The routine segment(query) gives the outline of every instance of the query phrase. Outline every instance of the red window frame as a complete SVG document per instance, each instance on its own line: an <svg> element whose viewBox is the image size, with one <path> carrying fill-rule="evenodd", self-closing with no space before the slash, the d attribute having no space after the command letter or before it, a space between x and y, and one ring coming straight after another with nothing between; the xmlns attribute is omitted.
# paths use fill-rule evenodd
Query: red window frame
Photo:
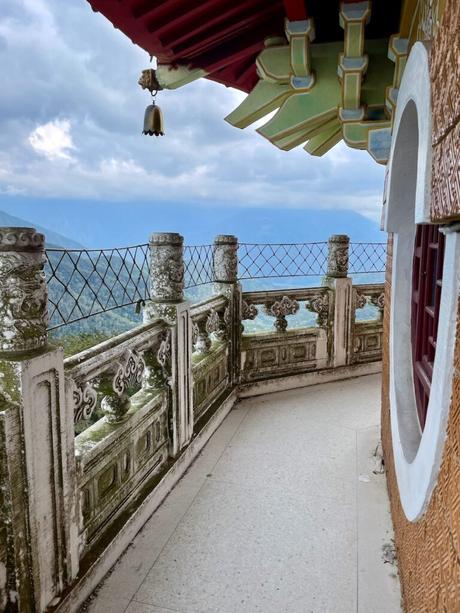
<svg viewBox="0 0 460 613"><path fill-rule="evenodd" d="M433 368L436 351L445 246L445 237L439 230L439 226L432 224L422 224L417 226L414 251L412 282L412 301L411 324L412 356L415 392L418 416L422 432L425 425L433 372Z"/></svg>

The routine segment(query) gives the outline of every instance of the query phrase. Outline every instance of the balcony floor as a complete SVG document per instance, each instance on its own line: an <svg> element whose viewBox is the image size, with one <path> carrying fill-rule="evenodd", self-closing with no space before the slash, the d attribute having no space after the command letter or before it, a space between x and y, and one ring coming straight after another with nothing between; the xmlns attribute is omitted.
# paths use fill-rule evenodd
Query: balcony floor
<svg viewBox="0 0 460 613"><path fill-rule="evenodd" d="M396 566L383 561L383 547L391 544L393 536L384 475L378 472L378 462L374 454L379 442L380 376L369 376L243 400L231 412L188 472L141 531L92 599L87 610L93 613L254 613L396 613L400 611L400 594Z"/></svg>

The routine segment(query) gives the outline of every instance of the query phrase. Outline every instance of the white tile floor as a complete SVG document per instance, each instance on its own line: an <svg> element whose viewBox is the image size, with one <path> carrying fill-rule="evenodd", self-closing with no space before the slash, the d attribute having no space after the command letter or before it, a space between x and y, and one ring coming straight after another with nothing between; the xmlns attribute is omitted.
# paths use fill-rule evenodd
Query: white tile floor
<svg viewBox="0 0 460 613"><path fill-rule="evenodd" d="M379 441L380 381L379 376L370 376L243 400L229 415L189 471L148 522L94 596L87 611L94 613L398 613L400 596L396 568L382 561L382 545L391 542L392 532L384 474L375 474L374 451Z"/></svg>

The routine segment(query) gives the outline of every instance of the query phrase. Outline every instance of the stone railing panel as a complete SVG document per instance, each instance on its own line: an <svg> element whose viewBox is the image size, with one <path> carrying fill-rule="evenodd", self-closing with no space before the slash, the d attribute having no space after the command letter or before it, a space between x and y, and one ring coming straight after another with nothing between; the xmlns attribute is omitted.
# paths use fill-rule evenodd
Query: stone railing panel
<svg viewBox="0 0 460 613"><path fill-rule="evenodd" d="M382 360L383 326L384 294L384 288L383 284L374 284L362 285L353 285L352 313L353 317L352 336L353 334L352 352L350 359L351 363L363 363ZM360 309L369 311L369 317L358 320L355 313Z"/></svg>
<svg viewBox="0 0 460 613"><path fill-rule="evenodd" d="M231 300L226 296L218 295L192 306L191 311L191 317L193 324L193 340L194 354L192 358L193 396L194 418L195 424L231 384L230 346L232 333L231 326Z"/></svg>
<svg viewBox="0 0 460 613"><path fill-rule="evenodd" d="M328 366L327 343L327 335L324 329L318 328L291 329L283 333L260 333L243 336L242 351L242 379L244 383L269 379L284 376L304 373Z"/></svg>
<svg viewBox="0 0 460 613"><path fill-rule="evenodd" d="M334 309L333 293L328 287L274 291L245 292L243 296L242 319L255 320L262 309L264 314L275 318L274 327L277 332L244 333L242 347L242 381L246 383L265 380L276 377L306 373L330 365L331 338ZM294 327L289 330L287 316L299 313L300 309L316 314L316 321L313 326Z"/></svg>
<svg viewBox="0 0 460 613"><path fill-rule="evenodd" d="M317 315L315 325L326 328L332 323L333 313L333 303L332 292L328 287L322 288L312 288L260 291L243 293L241 318L243 322L249 320L253 321L262 315L274 319L273 326L277 332L283 332L292 327L309 327L312 325L304 323L306 311Z"/></svg>
<svg viewBox="0 0 460 613"><path fill-rule="evenodd" d="M138 390L144 385L148 385L148 376L153 377L160 383L164 368L161 362L161 343L170 332L168 326L162 322L152 322L138 327L66 359L64 363L68 389L74 408L74 419L76 423L82 420L89 421L95 410L99 409L100 413L105 415L108 421L122 421L129 410L130 404L129 395Z"/></svg>
<svg viewBox="0 0 460 613"><path fill-rule="evenodd" d="M78 486L80 494L80 550L82 556L103 535L105 531L139 494L139 489L145 487L149 480L153 480L168 459L168 394L166 390L141 390L131 398L130 407L126 418L122 423L100 420L77 437L76 442Z"/></svg>

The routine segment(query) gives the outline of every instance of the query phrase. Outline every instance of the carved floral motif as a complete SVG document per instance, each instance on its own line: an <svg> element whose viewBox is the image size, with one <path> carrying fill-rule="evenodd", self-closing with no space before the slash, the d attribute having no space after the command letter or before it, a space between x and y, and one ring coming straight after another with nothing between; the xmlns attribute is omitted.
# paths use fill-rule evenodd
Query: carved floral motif
<svg viewBox="0 0 460 613"><path fill-rule="evenodd" d="M44 237L30 228L4 228L0 233L0 315L2 322L0 344L0 350L10 352L21 352L28 351L46 346L48 317L47 310L47 289L44 269L44 265L46 260L44 252Z"/></svg>
<svg viewBox="0 0 460 613"><path fill-rule="evenodd" d="M99 388L105 395L101 403L101 408L109 422L114 422L121 421L129 410L130 404L128 393L128 388L132 386L141 386L143 374L145 369L145 363L143 357L134 350L127 350L124 357L123 361L116 363L112 369L102 375L100 379Z"/></svg>
<svg viewBox="0 0 460 613"><path fill-rule="evenodd" d="M212 309L206 321L206 330L208 334L216 333L220 329L221 321L218 312L214 309Z"/></svg>
<svg viewBox="0 0 460 613"><path fill-rule="evenodd" d="M207 327L207 318L201 318L195 322L194 326L195 332L195 337L194 350L200 354L204 354L208 352L212 344Z"/></svg>
<svg viewBox="0 0 460 613"><path fill-rule="evenodd" d="M335 235L330 238L328 244L328 265L327 276L335 278L341 278L346 277L348 273L349 255L349 238L345 235Z"/></svg>
<svg viewBox="0 0 460 613"><path fill-rule="evenodd" d="M242 320L254 320L257 316L258 315L258 311L257 307L253 304L249 304L245 301L243 300L242 302L241 317Z"/></svg>
<svg viewBox="0 0 460 613"><path fill-rule="evenodd" d="M77 422L81 420L89 420L97 404L97 391L87 382L76 386L73 391L74 411L74 421Z"/></svg>
<svg viewBox="0 0 460 613"><path fill-rule="evenodd" d="M318 326L322 327L327 325L329 312L329 292L324 292L326 293L318 294L311 298L306 300L306 309L312 312L317 313L317 322Z"/></svg>
<svg viewBox="0 0 460 613"><path fill-rule="evenodd" d="M283 296L281 300L277 301L272 304L267 304L266 309L267 313L273 315L276 319L274 326L278 332L284 332L287 328L286 315L292 315L298 312L299 308L299 304L296 299L291 299L287 296Z"/></svg>
<svg viewBox="0 0 460 613"><path fill-rule="evenodd" d="M383 292L378 295L372 296L371 299L371 303L382 311L384 309L385 301L385 296Z"/></svg>
<svg viewBox="0 0 460 613"><path fill-rule="evenodd" d="M361 293L357 292L356 295L356 309L361 309L365 307L367 303L367 296Z"/></svg>

